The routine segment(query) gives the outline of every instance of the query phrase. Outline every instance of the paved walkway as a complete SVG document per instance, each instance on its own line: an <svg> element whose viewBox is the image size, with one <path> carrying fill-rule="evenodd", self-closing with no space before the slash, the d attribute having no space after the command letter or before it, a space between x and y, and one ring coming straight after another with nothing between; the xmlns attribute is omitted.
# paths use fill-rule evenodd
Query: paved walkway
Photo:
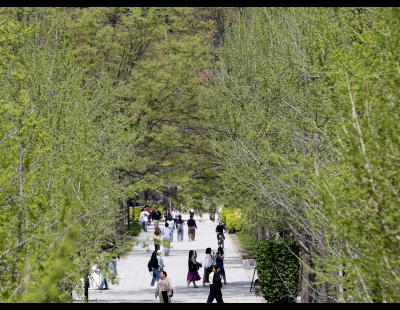
<svg viewBox="0 0 400 310"><path fill-rule="evenodd" d="M142 232L136 239L140 242L135 245L129 254L119 260L117 265L119 284L115 285L109 284L109 290L101 291L96 289L98 283L92 283L89 292L89 302L127 302L158 303L159 299L154 297L154 289L150 289L151 275L146 267L154 247L152 239L153 231L153 224L146 233ZM196 282L199 288L187 287L186 277L188 269L187 263L189 250L197 250L199 262L203 263L206 248L211 247L216 253L217 242L214 223L208 219L208 214L205 214L202 223L195 217L198 228L196 232L196 239L193 243L188 241L187 226L185 226L184 242L178 242L174 230L174 239L171 245L170 256L166 257L162 254L166 270L174 288L173 303L206 303L209 292L209 286L202 287L202 279ZM229 234L226 234L225 247L225 259L224 264L226 272L227 285L223 285L222 291L224 302L229 303L264 303L265 299L249 292L254 267L245 267L242 263L239 253ZM203 267L198 271L203 277ZM184 220L189 219L188 215L183 215ZM94 280L98 282L98 276L94 275Z"/></svg>

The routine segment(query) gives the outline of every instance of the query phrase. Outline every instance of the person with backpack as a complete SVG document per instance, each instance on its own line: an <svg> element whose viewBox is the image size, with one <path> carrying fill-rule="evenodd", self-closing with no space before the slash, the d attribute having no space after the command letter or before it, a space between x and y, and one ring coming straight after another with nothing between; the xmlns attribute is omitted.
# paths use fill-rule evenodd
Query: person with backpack
<svg viewBox="0 0 400 310"><path fill-rule="evenodd" d="M182 216L180 215L178 215L178 218L176 223L177 233L177 238L179 242L183 241L184 231L184 220L182 220Z"/></svg>
<svg viewBox="0 0 400 310"><path fill-rule="evenodd" d="M221 290L222 284L220 274L219 274L217 266L213 265L212 268L213 274L213 278L212 283L210 286L210 292L207 301L207 303L212 303L214 299L216 299L218 304L219 303L224 303L222 298L222 294Z"/></svg>

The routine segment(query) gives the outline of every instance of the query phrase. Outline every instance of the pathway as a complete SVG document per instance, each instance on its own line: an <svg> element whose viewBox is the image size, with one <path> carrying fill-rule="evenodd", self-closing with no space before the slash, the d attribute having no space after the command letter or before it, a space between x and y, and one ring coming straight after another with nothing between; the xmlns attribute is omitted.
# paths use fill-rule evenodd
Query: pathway
<svg viewBox="0 0 400 310"><path fill-rule="evenodd" d="M89 293L89 302L127 302L158 303L159 299L154 298L154 289L150 289L151 275L146 267L154 246L152 241L153 225L150 226L147 233L143 232L136 239L140 242L135 245L129 254L119 260L117 265L119 284L115 285L109 284L109 290L96 290L96 284L92 283ZM170 256L165 257L162 253L166 270L174 288L173 303L192 302L205 303L209 293L209 286L202 287L202 280L197 281L198 288L194 288L192 283L188 289L186 282L188 253L190 249L197 250L199 262L203 263L206 248L211 247L216 253L217 242L215 230L216 224L209 220L207 213L201 223L196 216L196 221L198 228L196 232L196 239L193 243L188 241L187 232L187 226L185 226L184 242L178 242L176 238L176 231L174 231L174 240L171 244ZM257 296L249 291L254 268L244 266L238 251L230 236L226 233L225 248L225 266L227 281L227 285L223 285L222 291L224 303L261 303L265 302L264 298ZM183 215L184 220L188 220L188 215ZM203 277L203 268L199 272Z"/></svg>

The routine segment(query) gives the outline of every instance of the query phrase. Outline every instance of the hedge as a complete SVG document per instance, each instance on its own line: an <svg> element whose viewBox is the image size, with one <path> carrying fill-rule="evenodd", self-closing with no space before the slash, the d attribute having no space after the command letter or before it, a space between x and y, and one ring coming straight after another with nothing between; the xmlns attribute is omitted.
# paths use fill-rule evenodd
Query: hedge
<svg viewBox="0 0 400 310"><path fill-rule="evenodd" d="M300 263L298 258L300 249L298 244L293 241L268 240L266 241L261 241L257 249L257 271L260 282L262 292L266 300L271 303L295 303L299 290L299 281Z"/></svg>

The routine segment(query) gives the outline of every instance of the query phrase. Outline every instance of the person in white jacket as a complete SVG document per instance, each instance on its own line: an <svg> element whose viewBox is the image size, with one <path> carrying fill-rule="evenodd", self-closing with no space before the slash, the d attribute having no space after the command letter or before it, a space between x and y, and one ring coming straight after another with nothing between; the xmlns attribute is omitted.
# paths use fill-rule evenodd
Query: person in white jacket
<svg viewBox="0 0 400 310"><path fill-rule="evenodd" d="M211 251L211 248L207 248L205 252L206 255L205 256L203 265L204 269L203 282L203 286L206 286L206 283L210 283L209 280L210 273L212 272L212 266L214 265L215 261L215 256L214 252Z"/></svg>
<svg viewBox="0 0 400 310"><path fill-rule="evenodd" d="M139 218L139 223L140 223L142 227L144 232L147 232L148 213L146 212L144 208L142 208Z"/></svg>

